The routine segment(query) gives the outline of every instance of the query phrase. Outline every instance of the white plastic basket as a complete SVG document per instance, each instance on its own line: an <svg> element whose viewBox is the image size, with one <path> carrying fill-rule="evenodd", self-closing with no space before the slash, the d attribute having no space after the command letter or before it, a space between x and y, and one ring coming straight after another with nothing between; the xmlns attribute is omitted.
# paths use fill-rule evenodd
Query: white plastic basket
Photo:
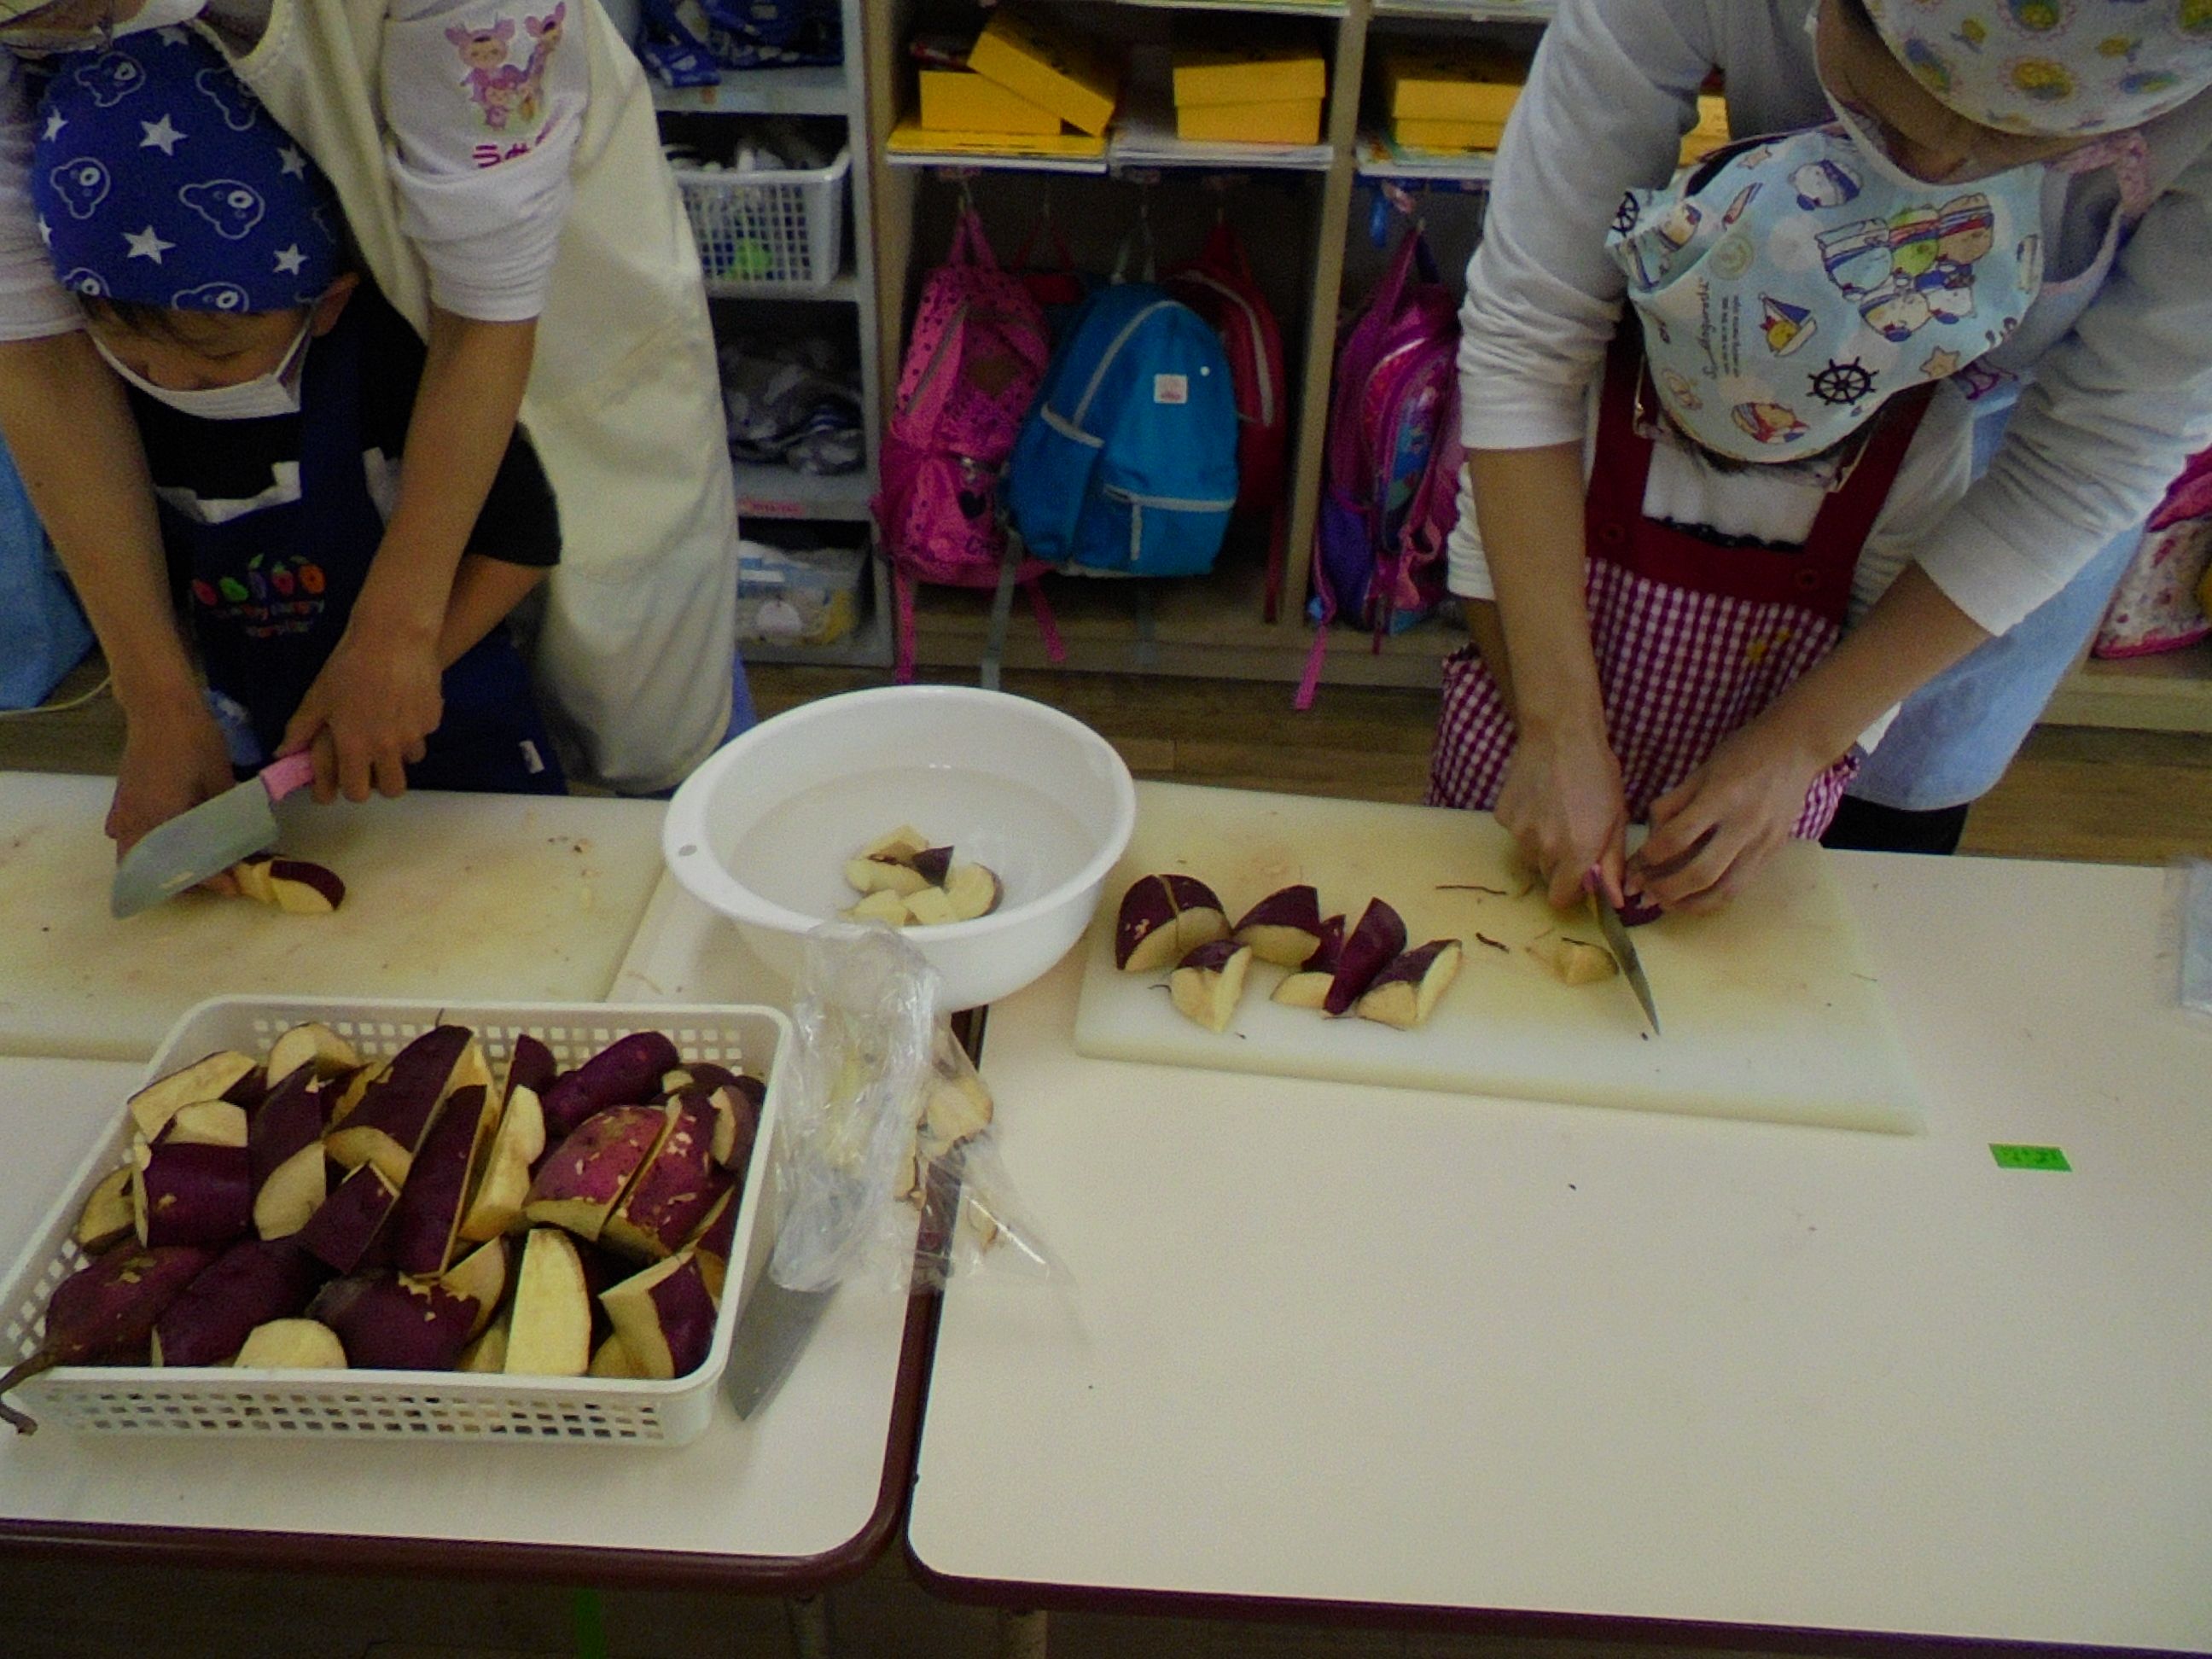
<svg viewBox="0 0 2212 1659"><path fill-rule="evenodd" d="M678 167L672 169L690 222L706 278L712 287L809 292L827 288L840 273L842 257L845 187L851 164L850 150L842 150L830 166L817 169L741 172Z"/></svg>
<svg viewBox="0 0 2212 1659"><path fill-rule="evenodd" d="M521 1376L428 1371L288 1370L236 1373L220 1368L58 1367L24 1383L14 1397L43 1426L100 1432L684 1443L707 1427L742 1305L765 1264L774 1229L770 1148L778 1120L791 1027L782 1012L768 1007L676 1005L428 1004L415 1001L225 997L203 1003L184 1015L149 1064L149 1080L224 1048L259 1055L289 1026L319 1019L344 1036L364 1058L385 1058L441 1022L473 1028L497 1074L516 1036L526 1032L545 1042L565 1069L636 1030L665 1031L685 1060L719 1062L765 1079L768 1089L746 1176L714 1341L702 1367L674 1381ZM44 1310L54 1287L88 1260L70 1237L76 1216L92 1187L127 1157L133 1126L119 1097L110 1131L93 1149L0 1288L0 1369L36 1350L43 1333Z"/></svg>

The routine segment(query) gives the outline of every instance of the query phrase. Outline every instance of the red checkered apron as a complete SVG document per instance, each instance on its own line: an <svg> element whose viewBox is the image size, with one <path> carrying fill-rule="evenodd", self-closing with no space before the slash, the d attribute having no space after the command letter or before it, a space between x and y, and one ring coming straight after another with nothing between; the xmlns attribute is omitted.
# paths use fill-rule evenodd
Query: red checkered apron
<svg viewBox="0 0 2212 1659"><path fill-rule="evenodd" d="M1651 802L1683 781L1728 734L1744 726L1836 643L1845 617L1856 562L1887 496L1933 388L1923 387L1894 399L1875 424L1855 466L1822 506L1803 547L1784 550L1761 544L1723 545L1644 516L1643 506L1654 446L1636 419L1644 364L1633 330L1626 330L1609 356L1594 471L1586 501L1587 598L1609 738L1620 764L1630 818L1644 820ZM1494 807L1516 735L1489 672L1470 644L1448 659L1428 802L1482 811ZM1839 759L1814 781L1793 834L1814 838L1826 828L1858 763L1856 753Z"/></svg>

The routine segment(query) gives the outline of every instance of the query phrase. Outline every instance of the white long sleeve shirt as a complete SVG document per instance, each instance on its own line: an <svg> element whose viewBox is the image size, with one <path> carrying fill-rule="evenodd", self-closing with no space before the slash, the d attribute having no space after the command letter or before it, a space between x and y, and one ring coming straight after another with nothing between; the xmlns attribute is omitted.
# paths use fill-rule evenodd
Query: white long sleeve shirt
<svg viewBox="0 0 2212 1659"><path fill-rule="evenodd" d="M2190 455L2212 440L2212 94L2145 128L2155 201L2085 309L2082 287L2117 206L2109 173L2052 178L2045 191L2046 289L2025 319L2015 345L1986 361L2022 376L2021 405L1988 474L1968 487L1963 399L1939 396L1862 562L1853 610L1861 611L1911 560L1984 630L2002 633L2054 593L2116 535L2141 521ZM1694 124L1696 90L1715 67L1725 78L1732 131L1741 135L1796 129L1828 118L1805 21L1814 0L1561 0L1504 140L1483 240L1469 264L1460 358L1463 439L1473 448L1540 448L1586 436L1597 372L1622 314L1625 280L1604 249L1610 217L1627 188L1662 185L1674 171L1680 138ZM1654 463L1645 510L1722 532L1792 540L1808 527L1820 495L1759 473L1718 474L1663 449ZM1462 494L1462 528L1452 546L1452 591L1491 597L1474 516Z"/></svg>
<svg viewBox="0 0 2212 1659"><path fill-rule="evenodd" d="M543 308L571 197L570 167L589 97L589 67L580 44L563 44L580 0L390 0L382 54L380 102L389 130L386 161L403 205L405 228L426 262L434 301L460 316L487 321L526 321ZM78 307L54 280L27 184L36 127L21 63L0 51L0 341L43 337L82 326ZM233 40L252 41L267 27L270 0L210 0L204 15Z"/></svg>

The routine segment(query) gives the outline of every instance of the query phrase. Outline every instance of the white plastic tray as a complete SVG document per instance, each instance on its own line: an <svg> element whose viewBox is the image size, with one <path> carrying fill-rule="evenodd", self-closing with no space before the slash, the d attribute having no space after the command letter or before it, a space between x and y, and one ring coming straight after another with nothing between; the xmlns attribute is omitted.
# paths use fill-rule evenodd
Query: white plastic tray
<svg viewBox="0 0 2212 1659"><path fill-rule="evenodd" d="M223 1048L261 1055L283 1030L317 1019L343 1034L365 1059L387 1057L435 1024L462 1024L473 1029L497 1073L519 1033L543 1040L563 1067L577 1064L615 1040L641 1030L666 1032L684 1059L737 1066L766 1080L767 1092L746 1176L715 1334L705 1363L688 1376L670 1381L535 1377L428 1371L287 1370L240 1374L218 1368L58 1367L22 1384L15 1398L43 1426L123 1433L425 1437L682 1444L706 1429L743 1303L764 1266L773 1231L770 1150L783 1093L781 1058L792 1037L787 1017L770 1007L686 1005L429 1004L404 1000L222 998L203 1003L183 1016L149 1065L149 1080ZM94 1185L127 1157L133 1126L119 1097L110 1132L95 1145L8 1274L0 1294L0 1365L37 1348L52 1289L88 1260L70 1237L77 1212Z"/></svg>

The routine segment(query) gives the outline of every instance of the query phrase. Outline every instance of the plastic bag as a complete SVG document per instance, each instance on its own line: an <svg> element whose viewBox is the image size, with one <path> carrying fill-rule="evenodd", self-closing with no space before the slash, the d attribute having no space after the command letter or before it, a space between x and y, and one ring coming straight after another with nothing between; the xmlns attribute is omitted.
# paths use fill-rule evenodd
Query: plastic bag
<svg viewBox="0 0 2212 1659"><path fill-rule="evenodd" d="M938 1288L951 1271L1005 1264L1029 1275L1056 1279L1060 1271L1018 1214L1010 1184L989 1141L993 1102L939 1011L939 977L917 951L888 927L829 924L812 932L794 994L795 1078L774 1157L784 1212L769 1271L780 1285L815 1291L862 1276L899 1285ZM910 1204L924 1206L924 1248L917 1260Z"/></svg>

